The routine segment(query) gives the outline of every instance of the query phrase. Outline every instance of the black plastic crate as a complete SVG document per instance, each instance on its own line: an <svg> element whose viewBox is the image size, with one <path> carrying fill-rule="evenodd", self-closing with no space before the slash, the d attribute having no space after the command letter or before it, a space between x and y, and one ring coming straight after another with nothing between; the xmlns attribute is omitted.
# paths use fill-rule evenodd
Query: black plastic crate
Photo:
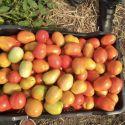
<svg viewBox="0 0 125 125"><path fill-rule="evenodd" d="M38 116L38 119L45 118L51 118L68 117L78 116L91 115L110 115L119 114L125 111L125 87L123 87L123 88L119 95L119 101L116 106L114 111L110 112L102 111L103 110L94 109L90 111L85 111L81 110L79 111L75 111L71 110L71 111L62 112L62 114L54 116L55 115L51 115L47 113L43 113L39 118ZM12 35L16 34L20 31L23 30L27 30L31 31L35 33L38 29L34 29L28 28L12 25L4 25L0 26L0 35ZM30 118L23 112L25 111L10 111L8 112L0 113L0 120L11 120L13 121L25 119ZM61 31L64 35L69 34L71 34L78 37L82 37L86 39L94 37L100 38L106 34L107 33L101 32L85 33L69 32L65 31L67 32ZM115 48L116 46L117 50L119 50L119 46L118 42L119 44L118 40L115 45ZM48 30L50 34L55 31L53 30ZM122 57L121 56L120 51L119 52L119 56L118 58ZM121 72L120 78L123 79L122 74Z"/></svg>

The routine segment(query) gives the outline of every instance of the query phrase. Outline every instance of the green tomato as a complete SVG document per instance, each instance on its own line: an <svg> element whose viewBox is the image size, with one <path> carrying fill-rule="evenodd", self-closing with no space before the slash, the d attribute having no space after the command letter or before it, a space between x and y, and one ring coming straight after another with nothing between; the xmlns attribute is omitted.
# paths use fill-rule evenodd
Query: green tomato
<svg viewBox="0 0 125 125"><path fill-rule="evenodd" d="M9 61L13 63L17 63L22 60L24 53L23 49L19 47L15 47L11 49L8 55L8 57Z"/></svg>

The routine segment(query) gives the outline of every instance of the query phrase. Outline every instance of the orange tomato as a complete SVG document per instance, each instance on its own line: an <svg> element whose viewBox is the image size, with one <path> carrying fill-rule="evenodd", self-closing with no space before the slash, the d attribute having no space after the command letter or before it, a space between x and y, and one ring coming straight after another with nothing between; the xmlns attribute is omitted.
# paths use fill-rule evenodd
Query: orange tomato
<svg viewBox="0 0 125 125"><path fill-rule="evenodd" d="M108 93L107 96L109 98L114 102L117 103L119 99L117 94L114 94Z"/></svg>
<svg viewBox="0 0 125 125"><path fill-rule="evenodd" d="M104 36L101 38L101 44L104 45L110 45L114 44L116 40L116 36L112 34L108 34Z"/></svg>
<svg viewBox="0 0 125 125"><path fill-rule="evenodd" d="M100 42L98 38L91 38L87 40L87 43L91 43L92 44L94 48L98 48L100 46Z"/></svg>
<svg viewBox="0 0 125 125"><path fill-rule="evenodd" d="M43 82L42 77L43 77L42 74L38 73L40 74L35 74L36 84L42 84L42 80Z"/></svg>
<svg viewBox="0 0 125 125"><path fill-rule="evenodd" d="M87 85L87 89L84 93L85 96L93 96L94 94L94 89L91 83L87 81L86 80Z"/></svg>
<svg viewBox="0 0 125 125"><path fill-rule="evenodd" d="M118 56L118 51L112 46L110 45L105 48L108 55L108 60L110 60Z"/></svg>
<svg viewBox="0 0 125 125"><path fill-rule="evenodd" d="M25 44L30 42L35 41L35 36L32 32L28 31L20 31L17 35L17 41L18 39L21 43Z"/></svg>
<svg viewBox="0 0 125 125"><path fill-rule="evenodd" d="M111 88L109 90L110 93L117 94L122 90L123 85L123 81L117 77L113 77L112 79L111 77L112 84Z"/></svg>
<svg viewBox="0 0 125 125"><path fill-rule="evenodd" d="M76 56L74 57L79 56L81 56L81 47L79 43L67 43L66 45L65 43L64 49L64 53L67 55L72 56Z"/></svg>
<svg viewBox="0 0 125 125"><path fill-rule="evenodd" d="M93 45L90 43L86 43L83 48L83 55L86 57L91 57L92 58L93 57L94 49Z"/></svg>
<svg viewBox="0 0 125 125"><path fill-rule="evenodd" d="M91 82L95 81L99 76L99 74L94 70L88 70L88 73L87 80Z"/></svg>
<svg viewBox="0 0 125 125"><path fill-rule="evenodd" d="M61 54L61 50L59 46L55 45L47 45L46 47L47 55L54 54L60 55Z"/></svg>
<svg viewBox="0 0 125 125"><path fill-rule="evenodd" d="M106 50L104 48L100 47L96 49L94 53L94 60L98 63L105 63L107 59L108 56Z"/></svg>
<svg viewBox="0 0 125 125"><path fill-rule="evenodd" d="M12 70L16 70L15 71L19 70L19 64L17 63L12 63L11 66Z"/></svg>
<svg viewBox="0 0 125 125"><path fill-rule="evenodd" d="M92 97L84 97L83 109L84 108L86 110L90 110L94 108L94 98Z"/></svg>
<svg viewBox="0 0 125 125"><path fill-rule="evenodd" d="M29 98L26 103L25 107L25 111L28 116L33 117L37 117L41 115L43 110L43 106L41 102L42 101L39 101L35 99L31 98Z"/></svg>
<svg viewBox="0 0 125 125"><path fill-rule="evenodd" d="M49 70L49 65L45 60L39 59L37 59L33 61L33 70L37 73L42 73Z"/></svg>
<svg viewBox="0 0 125 125"><path fill-rule="evenodd" d="M122 69L122 63L121 62L116 60L113 60L107 64L107 71L113 75L117 75L121 73Z"/></svg>
<svg viewBox="0 0 125 125"><path fill-rule="evenodd" d="M8 82L7 75L9 74L10 70L11 69L5 68L1 69L0 70L0 84L4 84Z"/></svg>
<svg viewBox="0 0 125 125"><path fill-rule="evenodd" d="M27 51L24 53L24 55L23 59L30 61L33 61L34 59L34 57L32 53L33 52Z"/></svg>
<svg viewBox="0 0 125 125"><path fill-rule="evenodd" d="M96 92L97 91L103 91L107 90L111 87L112 83L109 77L103 76L101 76L95 80L93 85Z"/></svg>
<svg viewBox="0 0 125 125"><path fill-rule="evenodd" d="M64 44L65 43L63 34L60 32L54 32L52 35L52 39L54 43L58 46L63 46Z"/></svg>
<svg viewBox="0 0 125 125"><path fill-rule="evenodd" d="M88 73L86 70L83 74L76 75L76 79L79 80L83 80L83 81L87 79Z"/></svg>

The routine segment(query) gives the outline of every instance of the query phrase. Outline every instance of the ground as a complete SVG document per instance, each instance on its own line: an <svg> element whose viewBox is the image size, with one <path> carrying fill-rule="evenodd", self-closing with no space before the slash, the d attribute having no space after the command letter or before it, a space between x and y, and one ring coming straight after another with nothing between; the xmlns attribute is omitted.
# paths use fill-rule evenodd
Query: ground
<svg viewBox="0 0 125 125"><path fill-rule="evenodd" d="M52 0L56 3L57 7L57 8L52 10L50 14L49 14L47 18L55 22L58 26L59 27L66 29L70 31L79 32L91 32L98 31L98 26L96 25L98 14L98 1L96 0L85 0L85 3L82 4L77 7L76 8L69 5L67 1L63 0ZM77 117L67 118L51 119L47 119L37 120L38 125L125 125L125 113L123 113L119 115L107 116L89 116ZM125 51L124 49L125 47L125 8L122 4L118 4L114 15L113 26L113 33L114 33L118 36L119 42L123 56L121 59L123 62L124 64L125 57L124 59Z"/></svg>

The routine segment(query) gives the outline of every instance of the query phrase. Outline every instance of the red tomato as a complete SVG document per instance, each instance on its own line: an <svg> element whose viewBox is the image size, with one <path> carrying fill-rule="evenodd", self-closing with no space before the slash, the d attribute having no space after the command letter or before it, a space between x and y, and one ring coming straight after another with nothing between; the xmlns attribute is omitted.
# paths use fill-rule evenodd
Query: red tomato
<svg viewBox="0 0 125 125"><path fill-rule="evenodd" d="M46 43L49 38L49 33L47 31L43 30L39 30L36 34L36 40L40 43Z"/></svg>
<svg viewBox="0 0 125 125"><path fill-rule="evenodd" d="M121 73L122 69L122 63L121 62L116 60L113 60L107 64L107 71L113 75L117 75Z"/></svg>
<svg viewBox="0 0 125 125"><path fill-rule="evenodd" d="M94 48L98 48L100 46L100 42L99 39L95 38L91 38L87 40L87 42L92 44Z"/></svg>
<svg viewBox="0 0 125 125"><path fill-rule="evenodd" d="M107 90L111 87L112 83L109 77L105 76L100 76L102 77L97 78L94 82L93 86L96 92L97 91L103 91Z"/></svg>
<svg viewBox="0 0 125 125"><path fill-rule="evenodd" d="M72 104L72 106L75 110L79 110L82 109L82 105L78 105Z"/></svg>
<svg viewBox="0 0 125 125"><path fill-rule="evenodd" d="M21 109L25 106L26 102L26 97L24 93L22 92L17 92L13 94L12 94L10 98L10 102L12 109Z"/></svg>
<svg viewBox="0 0 125 125"><path fill-rule="evenodd" d="M19 70L19 64L17 63L12 63L11 66L12 70L17 71Z"/></svg>
<svg viewBox="0 0 125 125"><path fill-rule="evenodd" d="M65 111L69 110L71 106L69 105L64 105L63 110L64 108L64 112Z"/></svg>
<svg viewBox="0 0 125 125"><path fill-rule="evenodd" d="M1 95L0 98L0 112L3 112L11 109L11 107L9 101L9 97L6 95Z"/></svg>
<svg viewBox="0 0 125 125"><path fill-rule="evenodd" d="M48 62L50 66L50 67L55 68L53 69L60 68L61 67L62 61L60 56L56 54L50 54L52 55L48 56Z"/></svg>
<svg viewBox="0 0 125 125"><path fill-rule="evenodd" d="M19 83L21 81L21 77L19 73L16 71L10 71L8 75L8 81L11 83Z"/></svg>
<svg viewBox="0 0 125 125"><path fill-rule="evenodd" d="M87 80L91 82L95 81L99 76L99 74L94 70L88 70L88 73Z"/></svg>
<svg viewBox="0 0 125 125"><path fill-rule="evenodd" d="M62 55L60 56L62 61L62 66L61 64L62 68L64 68L64 69L69 67L71 65L72 59L70 56L66 55Z"/></svg>
<svg viewBox="0 0 125 125"><path fill-rule="evenodd" d="M75 96L75 100L73 104L71 105L82 105L84 101L84 97L83 94L78 94L76 95Z"/></svg>
<svg viewBox="0 0 125 125"><path fill-rule="evenodd" d="M116 36L112 34L108 34L104 36L101 38L101 44L104 45L110 45L114 44L116 40Z"/></svg>
<svg viewBox="0 0 125 125"><path fill-rule="evenodd" d="M54 54L60 55L61 54L61 50L59 46L55 45L47 45L46 47L47 51L47 55Z"/></svg>
<svg viewBox="0 0 125 125"><path fill-rule="evenodd" d="M87 79L88 73L86 70L83 74L77 75L76 76L77 81L78 80L82 80L85 81Z"/></svg>
<svg viewBox="0 0 125 125"><path fill-rule="evenodd" d="M83 48L84 44L85 46L86 40L84 38L80 38L79 41L81 48Z"/></svg>
<svg viewBox="0 0 125 125"><path fill-rule="evenodd" d="M33 53L34 57L38 59L42 59L45 58L46 54L46 45L44 44L38 44L34 50Z"/></svg>
<svg viewBox="0 0 125 125"><path fill-rule="evenodd" d="M111 88L109 90L110 93L117 94L122 90L123 85L123 81L120 79L116 77L112 77L114 78L111 78L112 84Z"/></svg>
<svg viewBox="0 0 125 125"><path fill-rule="evenodd" d="M116 103L113 101L111 101L113 100L106 96L105 97L103 96L101 97L95 98L94 102L95 102L96 107L97 107L105 111L114 111L114 110Z"/></svg>
<svg viewBox="0 0 125 125"><path fill-rule="evenodd" d="M53 43L53 42L49 37L48 40L46 42L47 45L52 45Z"/></svg>
<svg viewBox="0 0 125 125"><path fill-rule="evenodd" d="M105 49L101 47L100 47L96 49L94 53L94 60L98 63L105 63L108 57L107 53Z"/></svg>
<svg viewBox="0 0 125 125"><path fill-rule="evenodd" d="M108 60L110 60L118 56L118 51L112 46L110 45L105 48L108 55Z"/></svg>
<svg viewBox="0 0 125 125"><path fill-rule="evenodd" d="M36 84L41 84L43 80L42 79L42 74L36 74L35 77L36 80Z"/></svg>

